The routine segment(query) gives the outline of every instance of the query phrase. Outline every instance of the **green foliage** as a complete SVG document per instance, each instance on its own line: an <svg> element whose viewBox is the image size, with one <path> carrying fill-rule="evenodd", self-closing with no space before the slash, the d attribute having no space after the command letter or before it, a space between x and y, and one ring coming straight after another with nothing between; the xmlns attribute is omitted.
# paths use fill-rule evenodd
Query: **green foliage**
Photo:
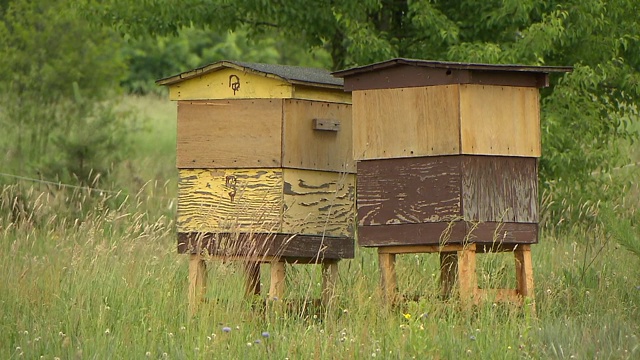
<svg viewBox="0 0 640 360"><path fill-rule="evenodd" d="M574 65L575 72L561 76L552 76L550 87L542 91L542 112L543 156L540 164L541 192L544 196L547 225L576 224L590 217L588 209L602 202L615 201L617 194L630 183L625 178L609 185L609 172L629 161L629 153L620 149L637 139L638 133L629 126L640 121L636 104L640 98L640 16L635 0L568 0L564 1L520 0L491 0L482 2L467 0L421 1L370 0L364 1L294 1L282 2L255 0L201 0L186 7L180 1L150 0L143 3L126 0L110 0L99 2L87 1L82 9L106 24L115 26L121 33L134 36L177 33L186 27L224 33L230 30L243 30L250 39L275 37L295 48L326 50L331 57L333 70L385 60L395 56L456 61L498 63L520 63L530 65Z"/></svg>
<svg viewBox="0 0 640 360"><path fill-rule="evenodd" d="M80 182L96 184L96 177L107 175L110 164L120 156L121 145L126 143L126 137L120 136L126 129L114 113L113 105L105 99L117 93L119 80L125 75L124 63L116 50L121 41L111 30L92 28L87 20L65 1L47 1L5 1L0 17L0 68L5 75L0 81L0 119L5 135L0 143L6 166L4 171L29 176L41 176L63 180L77 178Z"/></svg>

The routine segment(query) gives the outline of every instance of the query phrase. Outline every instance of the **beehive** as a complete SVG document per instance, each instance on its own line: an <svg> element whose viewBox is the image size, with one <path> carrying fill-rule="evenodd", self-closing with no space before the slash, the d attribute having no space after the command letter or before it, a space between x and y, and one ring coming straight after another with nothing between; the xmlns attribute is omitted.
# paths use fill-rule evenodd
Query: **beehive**
<svg viewBox="0 0 640 360"><path fill-rule="evenodd" d="M289 66L226 61L219 62L158 81L160 85L168 85L170 98L178 102L177 145L177 166L179 170L179 186L177 224L179 252L193 254L205 251L210 255L269 257L284 261L321 262L353 257L355 224L355 164L352 157L351 95L343 91L342 80L335 78L326 70Z"/></svg>
<svg viewBox="0 0 640 360"><path fill-rule="evenodd" d="M567 71L571 68L456 63L406 59L393 59L388 61L333 73L345 79L345 91L352 91L353 107L353 151L358 164L357 203L358 221L358 241L361 246L379 247L382 263L390 263L389 255L411 252L428 252L469 248L479 252L487 250L524 249L538 241L537 158L541 156L539 89L548 85L548 73L556 71Z"/></svg>

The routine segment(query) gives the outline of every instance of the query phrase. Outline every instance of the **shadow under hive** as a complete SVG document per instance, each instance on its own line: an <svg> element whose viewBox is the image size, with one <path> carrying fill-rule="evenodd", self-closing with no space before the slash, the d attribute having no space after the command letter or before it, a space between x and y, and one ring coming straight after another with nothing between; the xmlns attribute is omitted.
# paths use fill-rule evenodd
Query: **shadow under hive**
<svg viewBox="0 0 640 360"><path fill-rule="evenodd" d="M541 154L538 88L548 86L549 72L567 71L571 68L456 63L406 59L394 59L387 61L333 73L345 79L345 91L352 91L353 107L353 149L358 168L357 193L358 245L378 248L385 292L388 298L395 298L395 254L427 252L441 252L442 281L445 294L453 288L452 282L457 276L462 298L479 299L485 293L476 287L475 272L475 253L490 251L515 251L518 286L515 290L502 289L495 292L497 297L520 301L533 295L529 245L538 242L537 161Z"/></svg>
<svg viewBox="0 0 640 360"><path fill-rule="evenodd" d="M178 217L178 252L192 254L192 292L201 292L199 276L204 276L202 256L247 260L247 293L259 293L259 263L272 262L271 298L282 297L285 262L325 264L325 273L334 274L337 260L354 257L355 207L355 164L352 159L351 134L351 95L343 91L342 80L333 77L325 70L288 66L227 61L219 62L158 81L160 85L169 86L170 99L178 101L177 164L179 171Z"/></svg>

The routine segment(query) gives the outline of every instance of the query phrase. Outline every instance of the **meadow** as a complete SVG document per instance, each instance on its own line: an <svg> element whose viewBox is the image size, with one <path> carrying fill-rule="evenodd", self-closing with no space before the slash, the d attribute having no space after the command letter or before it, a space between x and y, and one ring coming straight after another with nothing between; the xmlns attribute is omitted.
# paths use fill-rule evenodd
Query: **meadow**
<svg viewBox="0 0 640 360"><path fill-rule="evenodd" d="M395 359L550 359L640 359L640 256L620 245L622 239L637 243L639 231L611 215L606 219L612 226L604 229L599 222L583 226L570 226L557 231L554 226L543 226L539 244L533 247L536 315L529 308L487 301L470 311L463 311L458 301L439 299L437 255L405 255L398 258L397 268L400 291L410 299L395 307L386 307L381 299L376 250L356 248L356 259L341 261L335 297L324 312L308 304L320 295L320 266L289 266L287 276L287 298L298 299L287 308L245 300L241 264L229 262L209 262L207 300L194 317L189 314L187 296L188 257L176 254L175 105L163 98L126 98L124 103L145 118L147 130L136 134L135 152L116 169L112 192L60 187L49 184L22 181L0 188L0 207L18 209L0 213L0 359L361 359L372 358ZM513 257L508 254L490 254L479 257L478 274L480 285L515 285ZM637 187L620 194L617 210L637 215L639 192ZM613 177L638 175L635 166L619 170ZM268 265L263 265L262 284L268 289Z"/></svg>

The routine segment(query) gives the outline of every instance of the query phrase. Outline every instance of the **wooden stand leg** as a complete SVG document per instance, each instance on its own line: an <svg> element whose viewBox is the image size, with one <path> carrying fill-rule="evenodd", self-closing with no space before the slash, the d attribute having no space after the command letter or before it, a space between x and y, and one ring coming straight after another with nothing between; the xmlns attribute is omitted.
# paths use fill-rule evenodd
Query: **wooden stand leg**
<svg viewBox="0 0 640 360"><path fill-rule="evenodd" d="M395 269L395 254L385 253L379 253L379 263L381 275L381 283L384 300L388 305L392 305L396 299L397 287L397 283Z"/></svg>
<svg viewBox="0 0 640 360"><path fill-rule="evenodd" d="M328 307L330 302L334 295L335 291L335 287L338 275L338 267L337 262L326 262L322 264L322 289L321 300L322 304L325 308Z"/></svg>
<svg viewBox="0 0 640 360"><path fill-rule="evenodd" d="M189 299L189 311L192 316L196 311L200 302L201 302L206 291L207 274L206 269L206 264L202 256L198 254L190 254L189 269L189 289L188 293Z"/></svg>
<svg viewBox="0 0 640 360"><path fill-rule="evenodd" d="M257 295L259 296L261 291L260 282L260 262L255 262L250 261L245 263L244 269L245 271L245 292L247 299Z"/></svg>
<svg viewBox="0 0 640 360"><path fill-rule="evenodd" d="M475 244L471 244L458 252L458 281L460 298L464 308L469 308L475 302L477 289L476 266L476 259Z"/></svg>
<svg viewBox="0 0 640 360"><path fill-rule="evenodd" d="M269 299L273 300L282 299L284 294L285 276L285 262L281 261L272 261L271 264L271 280L269 294Z"/></svg>
<svg viewBox="0 0 640 360"><path fill-rule="evenodd" d="M456 283L456 277L458 269L458 257L457 252L440 252L440 272L441 296L445 299L450 298Z"/></svg>
<svg viewBox="0 0 640 360"><path fill-rule="evenodd" d="M523 245L514 250L517 285L517 292L518 294L526 305L526 299L530 300L535 312L533 271L530 245Z"/></svg>

